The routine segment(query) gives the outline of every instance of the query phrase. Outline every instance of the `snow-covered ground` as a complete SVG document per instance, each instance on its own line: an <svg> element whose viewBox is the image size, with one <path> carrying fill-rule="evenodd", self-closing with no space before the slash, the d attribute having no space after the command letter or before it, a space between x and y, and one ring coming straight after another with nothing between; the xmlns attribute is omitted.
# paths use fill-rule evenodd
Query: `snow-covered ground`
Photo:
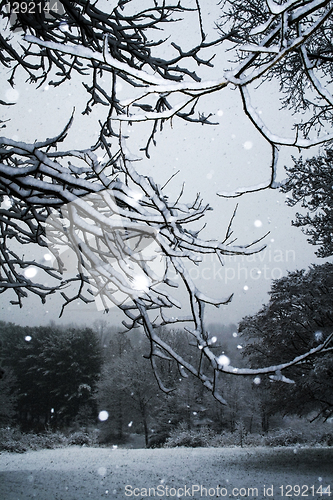
<svg viewBox="0 0 333 500"><path fill-rule="evenodd" d="M236 498L277 499L289 496L293 498L298 496L310 499L330 499L329 491L333 496L333 448L254 448L248 449L226 448L126 449L70 447L62 449L34 451L23 454L4 453L0 454L0 500L36 499L41 500L80 500L110 498L114 499L139 498L195 498ZM328 484L331 489L326 491Z"/></svg>

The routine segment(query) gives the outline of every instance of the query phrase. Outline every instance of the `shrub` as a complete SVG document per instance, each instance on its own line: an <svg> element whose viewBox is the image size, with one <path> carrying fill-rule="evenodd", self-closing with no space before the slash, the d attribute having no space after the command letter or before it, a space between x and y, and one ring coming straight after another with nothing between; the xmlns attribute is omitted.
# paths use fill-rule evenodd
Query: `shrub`
<svg viewBox="0 0 333 500"><path fill-rule="evenodd" d="M98 440L98 429L89 430L79 431L71 433L67 437L59 431L55 432L48 431L38 434L30 432L31 433L22 433L19 429L6 427L8 428L0 428L0 451L8 451L12 452L23 453L29 450L51 449L73 445L97 446Z"/></svg>
<svg viewBox="0 0 333 500"><path fill-rule="evenodd" d="M196 430L189 430L186 428L186 424L181 423L173 430L171 432L165 443L165 447L176 447L180 446L191 447L204 447L211 446L212 439L214 434L210 429L206 427Z"/></svg>
<svg viewBox="0 0 333 500"><path fill-rule="evenodd" d="M47 432L41 434L27 433L23 433L16 428L8 428L10 427L0 429L0 451L8 451L22 453L28 450L37 450L45 448L51 449L66 445L67 443L65 436L58 432L57 433Z"/></svg>
<svg viewBox="0 0 333 500"><path fill-rule="evenodd" d="M163 432L158 432L151 435L148 440L148 448L159 448L163 446L166 442L169 437L169 433Z"/></svg>
<svg viewBox="0 0 333 500"><path fill-rule="evenodd" d="M287 429L282 429L264 436L264 444L267 446L290 446L296 444L301 444L307 441L303 436L301 432L289 428Z"/></svg>
<svg viewBox="0 0 333 500"><path fill-rule="evenodd" d="M328 446L333 446L333 433L324 433L319 440L319 443Z"/></svg>
<svg viewBox="0 0 333 500"><path fill-rule="evenodd" d="M93 446L96 446L98 443L98 432L92 432L80 430L71 434L68 439L68 445Z"/></svg>

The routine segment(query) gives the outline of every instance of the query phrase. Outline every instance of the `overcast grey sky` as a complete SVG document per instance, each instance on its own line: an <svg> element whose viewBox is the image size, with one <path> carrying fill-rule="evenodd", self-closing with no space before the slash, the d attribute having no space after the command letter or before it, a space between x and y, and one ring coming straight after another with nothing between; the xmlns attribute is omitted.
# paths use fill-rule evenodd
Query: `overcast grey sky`
<svg viewBox="0 0 333 500"><path fill-rule="evenodd" d="M178 120L166 124L163 131L157 135L157 146L150 149L151 159L145 158L140 150L147 135L147 125L139 124L129 128L128 146L132 153L144 157L137 165L139 173L152 176L162 186L172 174L179 171L166 190L172 199L176 197L185 181L184 202L194 201L197 192L215 209L206 216L207 228L200 234L204 238L223 239L230 218L237 202L238 210L233 226L238 244L247 244L269 231L265 241L267 247L263 252L254 256L226 259L224 269L215 260L207 259L197 268L190 269L192 276L204 292L215 297L226 296L234 292L234 298L229 305L207 310L209 322L236 323L245 315L256 313L263 303L267 302L272 279L276 279L295 269L306 268L310 263L324 263L314 255L315 247L308 244L300 229L291 227L295 210L285 205L285 196L278 191L271 190L245 195L236 199L222 199L215 195L219 191L229 191L241 186L251 186L269 179L270 149L244 115L238 91L227 89L203 99L198 107L202 111L214 113L218 125L208 126L185 123ZM98 120L103 120L107 111L104 107L95 108L90 116L81 116L88 96L80 78L76 77L57 88L44 85L38 90L24 81L24 76L18 72L14 91L7 82L9 72L1 67L1 100L15 100L17 104L5 110L3 119L10 119L1 135L28 142L58 135L68 120L75 105L76 110L74 123L63 148L86 149L95 142L99 129ZM1 295L0 319L21 324L36 325L58 320L61 303L60 297L49 297L44 307L36 297L24 301L24 308L20 310L9 304L10 292ZM277 84L270 84L253 91L253 98L263 120L277 133L290 136L293 119L287 111L279 111L279 96ZM77 322L91 324L95 319L102 318L118 324L123 318L120 312L112 310L106 318L95 306L75 303L67 308L60 323ZM172 34L180 45L190 45L198 40L199 32L193 30L195 18L172 30ZM229 63L222 44L218 49L214 69L200 68L201 77L211 80L219 76ZM205 30L211 33L219 12L213 0L206 0L202 6ZM284 164L291 164L290 155L299 153L290 149L281 152L279 164L279 179L284 177ZM128 97L128 89L123 88L123 98ZM310 156L316 152L310 150L305 154ZM42 258L42 253L38 250L36 256Z"/></svg>

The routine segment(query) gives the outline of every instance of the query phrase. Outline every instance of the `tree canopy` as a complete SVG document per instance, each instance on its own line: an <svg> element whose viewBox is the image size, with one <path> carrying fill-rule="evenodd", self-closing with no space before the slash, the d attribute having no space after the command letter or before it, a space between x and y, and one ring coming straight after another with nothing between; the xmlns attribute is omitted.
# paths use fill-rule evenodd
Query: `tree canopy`
<svg viewBox="0 0 333 500"><path fill-rule="evenodd" d="M62 329L53 325L45 327L22 327L9 323L0 322L0 337L3 345L2 352L4 359L4 365L11 370L15 378L14 387L16 387L16 410L18 421L24 426L52 425L67 424L73 420L83 406L90 406L92 414L96 409L94 399L94 394L102 363L101 350L98 339L94 332L88 328L77 328L71 327Z"/></svg>
<svg viewBox="0 0 333 500"><path fill-rule="evenodd" d="M308 210L307 214L296 213L296 220L292 223L297 227L301 227L303 232L310 237L307 242L320 247L315 255L323 258L333 256L333 172L332 168L333 152L329 149L322 154L305 160L301 158L294 161L294 165L287 169L288 177L281 189L286 193L291 192L291 197L287 199L288 206L294 206L299 203L301 207Z"/></svg>
<svg viewBox="0 0 333 500"><path fill-rule="evenodd" d="M66 127L55 137L45 140L38 138L31 144L4 137L0 141L1 292L15 292L13 304L21 306L27 293L37 294L43 302L48 295L60 291L65 306L74 300L89 301L98 300L102 309L118 306L125 314L124 326L128 329L143 326L151 345L150 360L160 386L167 390L156 370L156 358L172 357L180 368L194 374L221 402L225 400L215 392L218 372L240 375L268 374L300 362L310 354L306 352L285 364L257 369L239 369L221 363L210 347L211 341L205 322L204 311L206 306L218 307L229 302L231 297L214 298L202 293L191 279L188 267L198 264L206 254L213 256L222 264L226 255L245 255L259 251L265 246L258 241L236 246L231 227L234 215L224 234L207 241L200 234L200 227L189 225L202 219L210 208L199 196L192 202L182 203L183 190L171 201L156 180L140 174L136 161L139 157L128 150L124 124L151 123L144 148L147 157L156 140L156 134L168 120L186 120L207 125L212 122L210 113L200 111L201 98L205 95L223 93L226 88L236 88L243 105L244 114L270 146L271 157L267 164L269 179L254 186L240 187L233 192L219 191L220 196L237 197L245 193L280 187L276 177L278 152L282 146L304 148L327 143L333 139L331 130L333 98L329 91L332 68L331 46L332 6L328 0L289 0L283 3L272 0L241 0L221 2L221 15L215 33L206 33L199 0L182 2L119 0L100 6L87 0L76 1L58 0L60 10L31 15L21 10L14 20L11 3L1 2L1 16L9 25L0 38L0 61L10 74L9 81L14 86L16 73L23 70L31 84L59 86L75 73L91 76L91 84L84 84L88 94L86 114L95 106L107 108L107 119L100 123L98 142L83 151L60 149L75 117L70 118ZM296 123L290 137L282 137L264 123L252 102L254 87L277 78L284 93L283 106L308 113L303 123ZM188 363L158 336L158 328L162 325L185 323L198 348L198 364ZM168 28L182 17L188 18L193 25L194 42L191 48L184 49L174 42ZM47 246L56 260L54 265L26 258L17 251L17 244ZM230 66L210 79L203 79L199 71L213 69L214 52L230 50L235 60ZM60 255L69 248L77 262L71 278L64 279L64 263ZM178 284L170 278L175 273L184 290L182 303L172 295ZM119 98L119 79L127 89L128 99ZM72 295L64 289L70 284L77 286ZM316 347L317 353L327 347L324 342ZM50 283L34 277L46 274ZM203 370L203 358L209 361L209 369Z"/></svg>
<svg viewBox="0 0 333 500"><path fill-rule="evenodd" d="M239 326L239 330L248 343L244 350L244 355L249 357L253 366L262 363L274 363L278 364L283 360L297 356L306 350L312 350L331 335L333 323L332 307L333 301L333 264L327 263L320 266L313 266L307 271L303 270L294 272L289 272L287 276L275 281L270 292L270 301L256 315L244 318ZM299 365L288 368L283 375L271 375L271 383L266 383L270 390L271 395L269 403L270 411L274 414L279 408L282 413L303 415L315 411L326 419L333 415L332 385L333 363L332 348L328 347L321 351L320 356L310 356ZM289 383L281 384L285 377Z"/></svg>

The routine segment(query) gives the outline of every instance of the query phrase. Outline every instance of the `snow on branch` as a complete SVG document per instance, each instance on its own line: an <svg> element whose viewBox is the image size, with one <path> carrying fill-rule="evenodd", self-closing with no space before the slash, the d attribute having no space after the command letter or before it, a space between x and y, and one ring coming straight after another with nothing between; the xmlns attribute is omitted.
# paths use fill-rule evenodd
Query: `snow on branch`
<svg viewBox="0 0 333 500"><path fill-rule="evenodd" d="M201 254L242 255L260 251L263 247L229 245L218 241L206 241L195 236L186 226L191 222L200 219L210 207L196 203L168 202L160 187L150 178L140 175L131 162L132 157L122 136L120 137L118 160L106 171L92 151L58 151L56 139L51 145L49 140L34 146L23 142L2 139L0 148L3 198L0 210L2 237L2 267L8 275L1 280L2 291L13 289L18 298L17 303L22 306L22 300L29 292L38 293L44 301L46 295L59 289L64 300L64 308L74 300L95 301L97 309L108 310L113 307L121 309L128 319L124 323L128 329L142 325L151 343L151 361L160 385L155 358L170 357L187 371L198 377L202 382L220 401L224 402L215 385L216 371L239 375L272 374L319 352L321 348L316 348L298 359L280 366L248 370L221 365L210 347L204 319L205 305L218 307L231 301L231 296L217 299L202 293L191 278L188 267L191 262L199 262ZM161 325L182 321L189 325L185 328L195 337L201 356L208 360L210 368L206 373L175 352L156 332ZM15 255L10 249L8 236L24 244L36 243L50 252L53 260L47 264ZM36 281L42 272L61 282L48 289ZM167 320L164 312L175 308L192 311L190 315ZM170 291L175 290L174 277L178 277L177 285L187 290L187 305ZM19 275L18 268L31 270L24 277ZM78 289L71 294L65 289L76 284ZM106 189L104 175L110 179Z"/></svg>
<svg viewBox="0 0 333 500"><path fill-rule="evenodd" d="M333 140L333 133L317 135L323 121L331 127L333 120L332 97L325 85L332 78L331 49L320 50L320 39L326 40L331 32L332 2L321 0L288 0L282 4L267 0L256 17L246 7L259 8L254 0L236 0L230 3L230 12L225 12L226 22L221 21L219 38L207 42L199 1L192 9L155 0L151 7L126 16L121 12L128 2L112 3L110 12L101 12L95 4L80 0L73 5L66 2L65 27L56 19L46 20L36 27L24 15L17 25L26 28L22 53L15 52L0 33L0 41L5 63L15 65L9 81L13 84L15 71L20 67L28 72L30 80L42 84L55 65L60 80L51 84L58 85L70 77L72 71L92 73L93 84L85 87L92 96L84 113L89 114L93 105L101 104L109 107L107 120L101 127L99 140L94 147L83 151L61 151L59 147L73 121L73 117L58 137L31 144L0 137L0 256L1 262L0 291L17 294L14 303L20 306L28 293L38 294L44 303L47 295L60 291L64 301L62 310L75 300L94 302L99 310L120 309L126 318L123 323L126 329L143 327L151 346L149 358L158 383L163 390L169 391L159 374L158 363L171 359L184 371L198 377L206 388L224 405L226 400L218 393L218 373L225 373L241 376L270 375L273 380L292 382L280 372L331 349L332 334L321 345L280 365L249 369L233 367L214 353L205 322L206 308L228 305L233 295L216 298L203 293L191 277L190 269L209 254L223 264L223 257L229 255L248 255L261 251L265 246L260 239L249 244L237 245L231 240L233 215L223 240L205 240L189 225L202 219L210 208L197 198L192 203L179 203L184 189L175 200L169 201L162 187L151 178L139 174L138 161L129 151L122 133L122 122L152 122L152 131L147 142L146 153L158 130L166 120L175 118L207 124L211 115L196 114L201 97L235 86L238 90L246 116L271 147L270 179L255 186L238 188L232 193L219 192L221 196L238 197L244 193L279 187L276 178L278 150L283 146L307 148ZM312 103L314 118L304 127L296 126L295 137L281 137L268 128L250 102L251 83L259 84L274 78L290 83L288 106L291 102L296 111L309 108L306 84L310 83L315 96ZM200 43L186 52L172 42L177 55L167 60L155 56L152 50L165 42L148 40L147 32L173 20L173 13L197 12L200 35ZM222 71L218 78L203 80L185 64L187 60L210 69L212 56L205 60L199 55L206 48L218 47L226 39L239 49L236 67L229 71ZM184 323L197 349L197 358L191 363L169 345L158 332L162 325ZM48 259L30 258L12 250L12 241L30 249L33 244L49 251ZM128 85L131 95L123 101L118 98L116 81L120 78ZM101 81L103 71L111 75L112 89L104 89ZM306 82L300 87L292 86L294 74ZM47 276L52 284L46 285L40 275ZM105 160L97 154L101 150Z"/></svg>

